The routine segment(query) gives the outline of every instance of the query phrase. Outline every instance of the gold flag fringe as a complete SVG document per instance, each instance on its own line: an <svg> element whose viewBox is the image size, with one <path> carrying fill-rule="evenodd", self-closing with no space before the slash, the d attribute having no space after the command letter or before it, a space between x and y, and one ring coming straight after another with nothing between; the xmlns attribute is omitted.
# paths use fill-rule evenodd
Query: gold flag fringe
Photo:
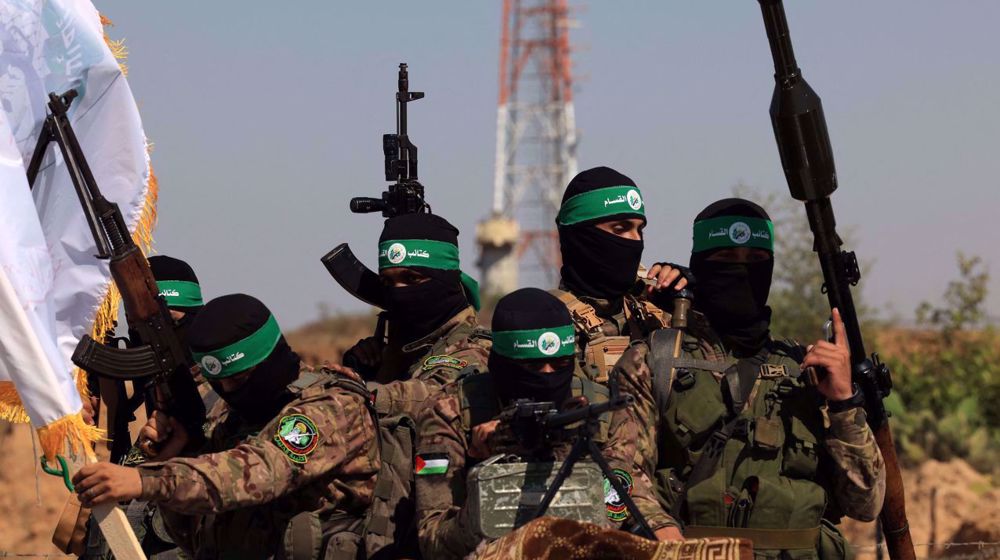
<svg viewBox="0 0 1000 560"><path fill-rule="evenodd" d="M81 411L64 417L37 430L42 451L49 461L68 448L74 454L85 453L88 457L92 456L92 445L105 437L104 431L85 423ZM147 154L148 176L145 198L133 234L133 239L144 253L148 254L152 250L153 237L152 233L157 220L158 182L148 156L153 146L147 142ZM122 297L113 282L109 282L107 291L96 312L91 334L95 340L103 340L105 334L115 328ZM11 382L0 382L0 420L16 423L28 423L29 419L20 398ZM125 63L128 52L123 40L112 40L105 32L104 40L118 62L123 75L127 76L128 69ZM90 399L86 375L76 367L74 374L77 387L82 399ZM106 27L114 25L106 16L100 15L101 24Z"/></svg>

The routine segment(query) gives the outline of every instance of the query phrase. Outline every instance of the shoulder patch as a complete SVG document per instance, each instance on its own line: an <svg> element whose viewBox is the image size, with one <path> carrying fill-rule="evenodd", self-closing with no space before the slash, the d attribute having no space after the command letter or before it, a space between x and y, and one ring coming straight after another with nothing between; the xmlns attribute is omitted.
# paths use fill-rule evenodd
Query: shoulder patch
<svg viewBox="0 0 1000 560"><path fill-rule="evenodd" d="M624 501L619 495L606 477L603 484L607 516L610 520L616 522L621 522L627 519L630 515ZM619 481L629 496L632 494L633 480L631 475L627 472L621 469L615 469L611 472Z"/></svg>
<svg viewBox="0 0 1000 560"><path fill-rule="evenodd" d="M283 451L288 459L297 464L306 464L308 456L314 452L318 446L319 440L319 433L315 422L307 416L302 414L292 414L281 418L278 425L277 431L272 441L277 447Z"/></svg>
<svg viewBox="0 0 1000 560"><path fill-rule="evenodd" d="M462 369L468 365L467 361L447 355L433 355L424 360L422 367L422 371L428 371L440 367L447 367L455 369Z"/></svg>
<svg viewBox="0 0 1000 560"><path fill-rule="evenodd" d="M419 476L440 475L447 473L450 461L445 453L424 453L418 455L415 461L415 474Z"/></svg>

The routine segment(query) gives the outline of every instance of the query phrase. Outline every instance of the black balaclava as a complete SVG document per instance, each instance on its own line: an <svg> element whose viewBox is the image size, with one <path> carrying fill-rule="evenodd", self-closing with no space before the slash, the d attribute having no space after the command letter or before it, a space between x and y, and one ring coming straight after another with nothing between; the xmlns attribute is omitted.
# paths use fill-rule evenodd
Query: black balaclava
<svg viewBox="0 0 1000 560"><path fill-rule="evenodd" d="M301 359L286 343L272 314L262 302L246 294L231 294L211 300L198 315L189 332L188 343L195 359L201 366L203 375L211 384L216 393L240 416L253 423L264 423L274 417L293 397L286 387L298 377ZM223 391L217 380L245 372L252 369L247 380L240 388L230 392Z"/></svg>
<svg viewBox="0 0 1000 560"><path fill-rule="evenodd" d="M204 303L198 278L189 264L179 259L163 255L158 255L147 258L160 295L163 296L169 309L185 312L185 316L175 323L176 331L182 342L196 315L202 308Z"/></svg>
<svg viewBox="0 0 1000 560"><path fill-rule="evenodd" d="M755 203L737 198L718 200L705 208L695 219L695 238L690 267L696 278L694 307L707 317L712 327L729 349L739 356L753 355L763 347L769 337L770 308L766 305L772 280L774 262L773 253L773 227L765 210ZM707 258L723 248L749 246L768 250L771 257L764 261L745 263L711 261Z"/></svg>
<svg viewBox="0 0 1000 560"><path fill-rule="evenodd" d="M390 322L395 321L394 330L400 337L400 342L405 345L429 334L469 306L473 296L467 292L467 284L463 283L463 276L457 265L457 242L458 230L443 218L436 215L423 213L400 215L386 220L379 241L380 246L397 242L406 245L409 240L422 240L445 243L454 247L454 268L444 269L439 267L443 260L435 258L427 263L435 266L418 266L405 259L398 266L410 268L429 277L429 281L416 285L404 287L384 287ZM380 256L380 269L395 266Z"/></svg>
<svg viewBox="0 0 1000 560"><path fill-rule="evenodd" d="M634 180L608 167L596 167L577 174L567 186L557 222L562 260L561 276L564 286L575 295L610 300L622 298L634 284L643 249L643 241L626 239L597 228L595 224L618 219L641 218L645 221L642 199ZM573 202L581 201L580 196L599 190L612 194L602 198L598 206L581 207L568 211ZM622 196L614 192L616 187L629 196Z"/></svg>
<svg viewBox="0 0 1000 560"><path fill-rule="evenodd" d="M575 355L575 340L573 323L566 306L553 295L536 288L524 288L511 293L499 300L494 311L492 322L494 341L488 360L489 373L493 378L497 393L503 403L508 404L518 399L529 399L536 402L552 402L559 407L571 396L571 384L574 368L574 359L566 360L568 365L549 373L538 372L525 366L524 360L541 360L570 357Z"/></svg>

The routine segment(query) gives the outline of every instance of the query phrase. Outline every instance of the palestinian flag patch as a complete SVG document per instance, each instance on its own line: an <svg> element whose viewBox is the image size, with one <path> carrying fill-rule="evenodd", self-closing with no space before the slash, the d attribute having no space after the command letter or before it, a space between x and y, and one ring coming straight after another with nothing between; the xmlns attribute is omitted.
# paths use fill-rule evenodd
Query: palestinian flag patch
<svg viewBox="0 0 1000 560"><path fill-rule="evenodd" d="M455 369L461 369L468 365L468 362L448 355L434 355L429 357L423 362L422 369L424 371L428 371L440 367L447 367Z"/></svg>
<svg viewBox="0 0 1000 560"><path fill-rule="evenodd" d="M416 459L415 464L415 474L419 476L432 475L439 475L448 473L449 461L446 454L442 453L429 453L427 454L419 454Z"/></svg>
<svg viewBox="0 0 1000 560"><path fill-rule="evenodd" d="M300 414L292 414L281 418L275 435L271 440L278 448L282 450L288 459L297 464L306 464L308 456L314 452L318 446L319 440L319 435L316 423L307 416Z"/></svg>
<svg viewBox="0 0 1000 560"><path fill-rule="evenodd" d="M629 512L624 501L606 477L603 483L607 513L608 518L614 522L621 522L625 520L629 517ZM632 495L633 480L630 474L621 469L614 469L613 474L621 484L628 495Z"/></svg>

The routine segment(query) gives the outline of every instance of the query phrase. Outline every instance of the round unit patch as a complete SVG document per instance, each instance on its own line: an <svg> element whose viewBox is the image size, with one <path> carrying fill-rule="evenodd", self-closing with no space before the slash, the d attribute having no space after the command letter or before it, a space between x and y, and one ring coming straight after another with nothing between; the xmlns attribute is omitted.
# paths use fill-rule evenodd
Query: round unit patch
<svg viewBox="0 0 1000 560"><path fill-rule="evenodd" d="M299 464L306 463L310 454L317 448L319 440L319 434L315 423L307 416L300 414L294 414L281 418L276 434L272 440L286 455L293 462Z"/></svg>
<svg viewBox="0 0 1000 560"><path fill-rule="evenodd" d="M642 206L642 200L640 195L638 191L634 189L627 191L626 198L627 202L631 209L638 211Z"/></svg>
<svg viewBox="0 0 1000 560"><path fill-rule="evenodd" d="M401 243L393 243L388 249L386 257L391 264L399 264L406 258L406 247Z"/></svg>
<svg viewBox="0 0 1000 560"><path fill-rule="evenodd" d="M603 485L605 497L607 516L611 521L618 522L626 520L630 515L624 501L611 484L609 480L605 478ZM630 474L620 469L613 469L613 474L618 480L624 488L627 494L631 497L633 485L633 480Z"/></svg>
<svg viewBox="0 0 1000 560"><path fill-rule="evenodd" d="M555 333L551 331L547 331L540 335L537 342L538 350L544 355L549 356L554 354L559 351L561 344L559 336Z"/></svg>
<svg viewBox="0 0 1000 560"><path fill-rule="evenodd" d="M223 370L223 364L215 356L207 355L201 359L201 366L207 374L207 375L212 376L218 375Z"/></svg>
<svg viewBox="0 0 1000 560"><path fill-rule="evenodd" d="M735 222L730 227L728 231L729 236L732 242L741 245L747 243L751 238L751 229L745 222Z"/></svg>

